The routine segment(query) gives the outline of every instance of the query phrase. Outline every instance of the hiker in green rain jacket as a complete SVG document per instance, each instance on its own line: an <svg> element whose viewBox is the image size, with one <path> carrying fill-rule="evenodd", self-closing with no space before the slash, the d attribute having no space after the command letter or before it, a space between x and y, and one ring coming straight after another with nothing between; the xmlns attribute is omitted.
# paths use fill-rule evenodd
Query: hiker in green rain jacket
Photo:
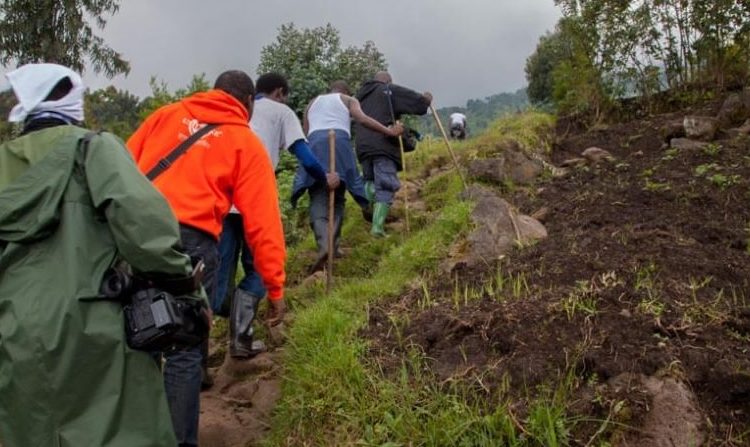
<svg viewBox="0 0 750 447"><path fill-rule="evenodd" d="M107 133L94 136L86 150L78 146L87 130L75 125L83 120L83 86L79 76L65 67L52 64L30 64L7 75L19 103L11 113L10 120L25 122L22 136L0 146L0 443L5 447L131 447L176 446L162 378L156 362L148 353L131 349L126 345L122 304L97 296L105 272L118 258L127 261L134 270L152 275L185 276L191 271L189 258L178 251L179 237L177 223L165 200L140 173L120 140ZM193 298L206 300L200 291Z"/></svg>

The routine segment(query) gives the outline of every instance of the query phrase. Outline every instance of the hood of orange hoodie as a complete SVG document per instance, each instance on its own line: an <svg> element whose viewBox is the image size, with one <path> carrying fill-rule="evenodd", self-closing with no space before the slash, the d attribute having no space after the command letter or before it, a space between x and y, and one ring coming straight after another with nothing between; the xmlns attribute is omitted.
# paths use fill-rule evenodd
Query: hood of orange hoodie
<svg viewBox="0 0 750 447"><path fill-rule="evenodd" d="M186 98L181 101L182 105L186 108L190 115L199 121L205 123L248 125L249 119L249 115L247 110L238 100L222 90L213 89L206 92L197 93Z"/></svg>

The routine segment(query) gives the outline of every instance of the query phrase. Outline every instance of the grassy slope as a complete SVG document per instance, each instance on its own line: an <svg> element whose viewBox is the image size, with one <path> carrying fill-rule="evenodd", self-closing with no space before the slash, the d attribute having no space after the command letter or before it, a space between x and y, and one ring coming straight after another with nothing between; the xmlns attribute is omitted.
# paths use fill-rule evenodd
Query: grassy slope
<svg viewBox="0 0 750 447"><path fill-rule="evenodd" d="M447 256L450 246L469 231L471 204L458 200L462 183L453 171L428 178L422 192L427 211L422 215L411 216L412 230L409 235L393 235L385 240L372 240L354 205L348 209L349 218L343 232L344 243L353 247L352 252L337 265L335 290L327 296L321 284L290 289L289 300L295 310L295 320L290 330L284 360L285 368L282 399L273 422L273 433L266 443L270 445L497 445L560 445L565 435L563 392L550 393L538 399L524 428L502 402L470 402L467 391L452 385L438 384L423 365L423 355L415 349L403 361L399 374L386 376L367 356L367 342L357 334L368 323L368 305L381 300L398 297L424 277L435 273L438 263ZM514 139L529 149L544 149L544 144L536 133L551 123L551 117L532 113L510 118L496 124L486 136L459 145L455 149L466 156L492 152L496 142ZM449 163L448 152L440 141L426 141L407 161L412 179L434 166ZM302 257L293 251L290 255L290 278L301 277ZM309 237L297 250L311 250L312 244ZM392 321L392 327L383 330L399 330L399 321Z"/></svg>

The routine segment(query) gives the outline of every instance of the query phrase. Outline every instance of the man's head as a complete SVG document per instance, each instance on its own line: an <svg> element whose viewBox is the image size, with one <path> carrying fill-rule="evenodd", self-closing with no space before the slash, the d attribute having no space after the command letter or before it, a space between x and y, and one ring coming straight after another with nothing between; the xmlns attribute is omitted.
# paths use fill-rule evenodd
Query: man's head
<svg viewBox="0 0 750 447"><path fill-rule="evenodd" d="M252 114L253 102L254 101L255 89L252 79L244 72L239 70L230 70L222 73L216 80L214 85L214 89L222 90L241 102L246 108L249 114Z"/></svg>
<svg viewBox="0 0 750 447"><path fill-rule="evenodd" d="M282 74L272 72L271 73L267 73L260 76L257 81L257 92L277 102L286 103L289 93L289 85L287 80Z"/></svg>
<svg viewBox="0 0 750 447"><path fill-rule="evenodd" d="M330 84L330 93L338 93L346 95L352 95L348 85L345 81L341 80L337 80Z"/></svg>
<svg viewBox="0 0 750 447"><path fill-rule="evenodd" d="M62 65L46 63L35 63L24 65L13 71L6 74L8 80L18 101L17 105L10 111L9 122L21 122L30 117L38 116L42 114L53 114L73 122L82 122L84 118L84 110L83 97L85 88L79 75L72 70Z"/></svg>
<svg viewBox="0 0 750 447"><path fill-rule="evenodd" d="M374 80L380 82L388 84L393 82L391 76L388 72L384 71L378 71L374 76Z"/></svg>

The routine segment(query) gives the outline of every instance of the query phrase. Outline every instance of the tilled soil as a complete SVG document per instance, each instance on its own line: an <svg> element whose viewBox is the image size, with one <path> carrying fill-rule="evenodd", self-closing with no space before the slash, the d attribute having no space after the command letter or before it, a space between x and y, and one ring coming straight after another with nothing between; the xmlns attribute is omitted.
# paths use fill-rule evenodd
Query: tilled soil
<svg viewBox="0 0 750 447"><path fill-rule="evenodd" d="M654 399L642 385L615 386L624 377L657 377L675 379L694 394L703 432L709 444L746 445L740 434L750 429L750 357L750 300L748 237L750 186L750 138L720 133L719 139L703 150L679 151L668 149L662 128L686 115L684 111L570 135L561 124L550 160L557 166L592 146L608 150L615 161L573 168L565 176L538 182L534 187L506 192L505 197L527 215L545 207L548 238L483 267L438 276L429 291L429 302L420 288L371 311L370 325L363 333L371 339L372 358L394 372L409 349L423 350L438 381L471 385L478 400L500 394L509 396L521 419L540 386L558 383L566 376L574 379L568 407L569 416L598 421L574 424L573 445L584 445L619 402L627 408L614 417L621 425L609 429L607 436L618 445L660 445L654 441L639 441L638 434ZM717 103L689 113L715 116ZM403 322L396 331L394 321Z"/></svg>

